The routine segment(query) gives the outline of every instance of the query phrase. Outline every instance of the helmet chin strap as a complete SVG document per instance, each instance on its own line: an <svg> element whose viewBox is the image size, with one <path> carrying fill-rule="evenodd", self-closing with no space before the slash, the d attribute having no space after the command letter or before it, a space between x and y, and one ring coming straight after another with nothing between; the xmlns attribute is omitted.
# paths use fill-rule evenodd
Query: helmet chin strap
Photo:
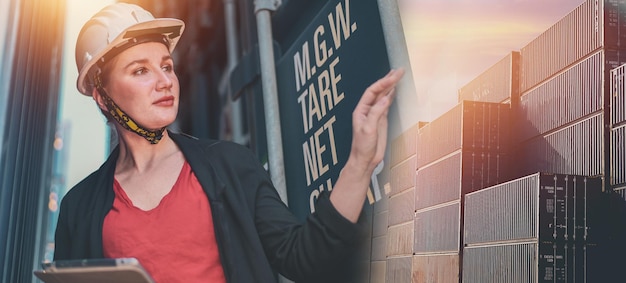
<svg viewBox="0 0 626 283"><path fill-rule="evenodd" d="M101 82L99 72L94 77L94 83L97 90L103 99L107 111L103 111L104 113L126 129L144 138L152 144L157 144L162 138L166 127L160 128L162 129L152 130L148 129L139 124L121 109L108 95L104 89Z"/></svg>

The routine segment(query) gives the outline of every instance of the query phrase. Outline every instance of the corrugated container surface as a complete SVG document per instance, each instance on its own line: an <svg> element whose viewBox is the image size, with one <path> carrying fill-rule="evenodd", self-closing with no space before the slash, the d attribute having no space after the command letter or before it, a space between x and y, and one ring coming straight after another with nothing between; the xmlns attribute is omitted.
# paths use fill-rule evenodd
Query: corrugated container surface
<svg viewBox="0 0 626 283"><path fill-rule="evenodd" d="M460 148L462 144L462 133L463 103L460 103L433 121L419 128L418 132L417 167L418 169Z"/></svg>
<svg viewBox="0 0 626 283"><path fill-rule="evenodd" d="M443 255L419 255L413 257L413 269L412 282L417 283L459 283L459 272L460 268L459 263L459 254L445 254Z"/></svg>
<svg viewBox="0 0 626 283"><path fill-rule="evenodd" d="M490 152L464 151L462 158L462 194L464 194L479 190L502 182L508 180L509 174L508 169L509 159L508 155Z"/></svg>
<svg viewBox="0 0 626 283"><path fill-rule="evenodd" d="M421 211L417 212L415 218L415 227L414 254L444 253L459 252L460 238L460 202L454 202L443 206L429 210Z"/></svg>
<svg viewBox="0 0 626 283"><path fill-rule="evenodd" d="M519 52L514 51L488 69L473 80L461 88L458 93L458 97L459 102L466 100L488 102L501 103L511 99L512 97L516 99L519 95Z"/></svg>
<svg viewBox="0 0 626 283"><path fill-rule="evenodd" d="M598 201L602 188L602 179L579 176L541 173L532 175L469 194L465 198L464 231L464 245L471 245L534 239L544 241L584 241L599 240L600 234L597 230L599 226L600 215L592 210L599 205Z"/></svg>
<svg viewBox="0 0 626 283"><path fill-rule="evenodd" d="M626 82L625 80L626 64L625 64L611 70L611 125L614 127L619 125L626 121Z"/></svg>
<svg viewBox="0 0 626 283"><path fill-rule="evenodd" d="M411 282L412 264L412 256L407 256L405 257L389 258L387 261L386 279L385 282Z"/></svg>
<svg viewBox="0 0 626 283"><path fill-rule="evenodd" d="M603 119L604 115L601 113L543 136L537 137L520 144L517 153L517 161L512 163L512 169L513 177L519 177L537 172L551 172L561 174L567 174L593 176L605 175L604 168Z"/></svg>
<svg viewBox="0 0 626 283"><path fill-rule="evenodd" d="M394 256L413 255L414 226L414 222L407 223L389 227L387 235L387 248L386 248L388 256Z"/></svg>
<svg viewBox="0 0 626 283"><path fill-rule="evenodd" d="M610 148L611 152L610 157L611 161L610 176L610 185L619 185L626 184L626 124L616 128L611 129L611 141Z"/></svg>
<svg viewBox="0 0 626 283"><path fill-rule="evenodd" d="M459 152L438 162L431 164L427 167L419 169L416 174L416 188L415 193L416 201L416 205L415 209L418 210L435 205L444 203L460 199L461 195L461 159L462 153Z"/></svg>
<svg viewBox="0 0 626 283"><path fill-rule="evenodd" d="M538 238L538 213L539 205L538 201L539 189L539 173L530 176L482 190L465 196L464 233L464 245L485 243L517 239Z"/></svg>
<svg viewBox="0 0 626 283"><path fill-rule="evenodd" d="M461 195L467 193L475 191L508 180L509 174L507 167L509 160L507 155L490 152L480 152L465 150L467 151L459 151L452 155L419 169L416 174L415 209L418 210L428 207L460 199Z"/></svg>
<svg viewBox="0 0 626 283"><path fill-rule="evenodd" d="M390 168L396 165L410 157L414 156L416 154L417 144L417 136L418 126L419 125L415 124L393 140L390 148L391 154Z"/></svg>
<svg viewBox="0 0 626 283"><path fill-rule="evenodd" d="M390 226L407 222L412 221L414 217L415 205L415 197L414 195L415 189L411 188L389 198L390 204L388 218L388 225Z"/></svg>
<svg viewBox="0 0 626 283"><path fill-rule="evenodd" d="M607 282L598 280L603 275L598 273L599 267L598 262L601 258L594 245L532 242L523 242L498 245L472 247L464 249L463 264L463 282L487 283L494 282Z"/></svg>
<svg viewBox="0 0 626 283"><path fill-rule="evenodd" d="M601 47L612 49L617 49L625 43L624 37L626 33L624 17L625 9L624 0L587 0L527 45L520 49L520 72L521 76L520 87L521 92L524 92Z"/></svg>
<svg viewBox="0 0 626 283"><path fill-rule="evenodd" d="M441 116L418 130L417 168L420 168L460 149L478 151L486 151L502 153L508 151L509 140L510 105L504 104L481 102L463 101Z"/></svg>
<svg viewBox="0 0 626 283"><path fill-rule="evenodd" d="M391 186L391 190L390 194L391 196L395 195L415 186L416 158L415 156L409 158L395 166L390 169L391 180L390 184Z"/></svg>
<svg viewBox="0 0 626 283"><path fill-rule="evenodd" d="M539 136L551 130L555 129L603 109L603 94L604 52L600 51L591 56L530 91L522 94L517 112L516 127L517 141L524 141L536 136Z"/></svg>
<svg viewBox="0 0 626 283"><path fill-rule="evenodd" d="M538 258L537 243L525 243L519 244L479 247L465 248L463 252L463 267L462 282L467 283L485 283L496 282L500 283L509 282L526 282L531 283L538 282L537 274L539 269L537 261Z"/></svg>

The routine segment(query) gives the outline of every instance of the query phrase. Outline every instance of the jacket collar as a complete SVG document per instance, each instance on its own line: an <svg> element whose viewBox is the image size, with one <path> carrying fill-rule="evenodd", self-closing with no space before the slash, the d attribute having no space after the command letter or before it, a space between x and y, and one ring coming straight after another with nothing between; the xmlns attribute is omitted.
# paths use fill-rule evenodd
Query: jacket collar
<svg viewBox="0 0 626 283"><path fill-rule="evenodd" d="M213 200L217 200L220 195L222 195L225 189L225 185L216 172L214 166L211 161L211 154L205 150L206 148L215 143L205 143L200 141L196 138L188 135L172 133L171 131L168 131L169 136L178 146L182 152L186 160L190 165L200 183L210 199Z"/></svg>
<svg viewBox="0 0 626 283"><path fill-rule="evenodd" d="M195 137L183 134L174 133L168 130L168 135L177 145L182 152L186 160L190 165L198 180L210 199L215 200L224 192L225 188L224 183L216 173L209 154L204 148L216 143L206 143L201 141ZM119 144L111 153L109 157L101 167L104 171L102 176L106 178L108 187L112 188L116 163L119 156Z"/></svg>

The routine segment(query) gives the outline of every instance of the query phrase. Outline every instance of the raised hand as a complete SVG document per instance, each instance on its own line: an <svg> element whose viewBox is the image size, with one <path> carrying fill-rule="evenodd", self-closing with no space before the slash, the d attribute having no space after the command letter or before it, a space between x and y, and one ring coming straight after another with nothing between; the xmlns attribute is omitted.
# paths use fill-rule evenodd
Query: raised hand
<svg viewBox="0 0 626 283"><path fill-rule="evenodd" d="M372 170L383 160L387 139L388 119L387 119L389 107L393 101L395 94L395 86L404 74L404 69L391 70L388 74L371 85L366 89L355 109L353 113L353 137L350 158L354 158L358 166L364 166L364 169L371 174Z"/></svg>
<svg viewBox="0 0 626 283"><path fill-rule="evenodd" d="M392 70L384 77L375 82L366 89L353 113L353 137L350 155L339 177L330 197L331 202L337 211L352 222L356 222L362 209L371 175L374 169L383 160L387 138L388 121L387 117L389 108L395 96L395 87L404 74L404 69Z"/></svg>

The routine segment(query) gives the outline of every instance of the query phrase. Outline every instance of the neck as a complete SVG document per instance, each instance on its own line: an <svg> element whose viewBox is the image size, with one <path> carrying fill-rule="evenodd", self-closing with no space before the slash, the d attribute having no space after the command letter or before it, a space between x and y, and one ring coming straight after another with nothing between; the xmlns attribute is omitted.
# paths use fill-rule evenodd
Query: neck
<svg viewBox="0 0 626 283"><path fill-rule="evenodd" d="M116 173L127 172L131 171L141 173L151 169L170 157L176 154L180 154L180 150L170 137L168 131L164 131L162 140L156 144L152 144L144 138L117 125L116 126L119 138L119 143L120 151L116 166Z"/></svg>

